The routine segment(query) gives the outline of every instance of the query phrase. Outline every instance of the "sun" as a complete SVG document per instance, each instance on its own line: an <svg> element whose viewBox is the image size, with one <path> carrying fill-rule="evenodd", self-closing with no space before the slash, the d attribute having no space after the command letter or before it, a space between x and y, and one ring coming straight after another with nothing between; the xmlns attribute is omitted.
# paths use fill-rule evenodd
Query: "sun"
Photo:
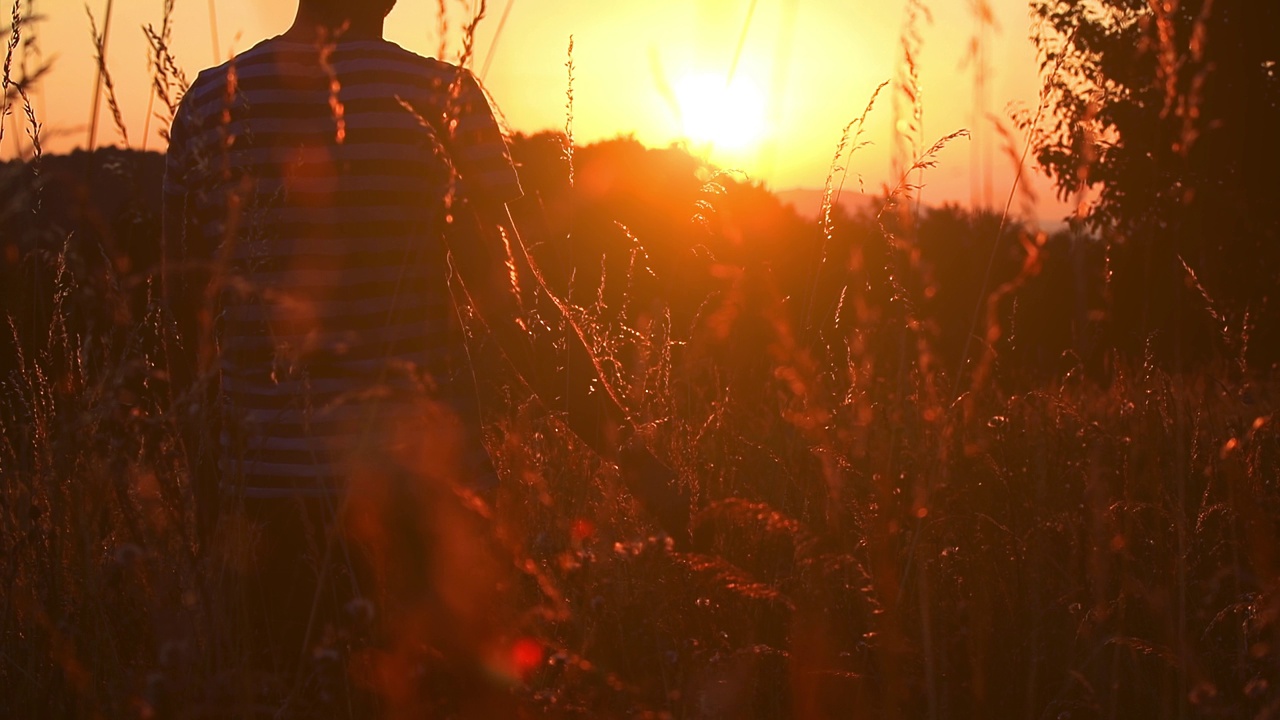
<svg viewBox="0 0 1280 720"><path fill-rule="evenodd" d="M675 84L674 88L684 135L694 145L708 145L720 150L741 151L752 149L764 138L766 131L764 96L749 79L740 77L727 84L724 78L707 74L687 76Z"/></svg>

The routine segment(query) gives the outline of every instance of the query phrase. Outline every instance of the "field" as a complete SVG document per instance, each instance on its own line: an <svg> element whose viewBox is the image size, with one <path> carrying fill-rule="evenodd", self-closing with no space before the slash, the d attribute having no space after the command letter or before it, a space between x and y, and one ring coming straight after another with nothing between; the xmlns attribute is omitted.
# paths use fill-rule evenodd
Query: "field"
<svg viewBox="0 0 1280 720"><path fill-rule="evenodd" d="M5 64L5 95L35 140L28 158L0 169L0 559L0 716L18 718L425 717L512 718L1272 718L1280 716L1280 433L1274 419L1277 385L1262 290L1239 318L1215 275L1183 244L1162 281L1135 214L1105 230L1081 222L1052 235L1013 214L915 206L911 194L937 153L909 140L899 183L866 209L850 213L829 199L818 222L805 221L760 186L707 166L689 153L620 139L572 148L562 132L513 137L528 202L511 208L542 282L526 284L522 320L542 364L516 372L460 288L455 289L478 380L487 444L503 482L492 496L437 478L447 437L409 438L418 449L398 470L355 473L361 499L337 508L344 534L299 553L298 566L322 578L298 611L311 631L302 647L272 647L252 618L258 598L242 582L262 553L254 529L233 503L211 500L210 374L182 383L194 343L158 292L161 155L112 148L57 157L39 153L39 121ZM543 376L615 393L628 419L603 430L571 414L567 397L548 396ZM358 548L369 549L378 593L336 589ZM662 473L601 449L599 438L620 436L651 454ZM856 120L837 149L829 189L858 147ZM1255 214L1247 218L1274 233L1278 216ZM578 337L591 363L573 360ZM179 82L157 70L157 89Z"/></svg>

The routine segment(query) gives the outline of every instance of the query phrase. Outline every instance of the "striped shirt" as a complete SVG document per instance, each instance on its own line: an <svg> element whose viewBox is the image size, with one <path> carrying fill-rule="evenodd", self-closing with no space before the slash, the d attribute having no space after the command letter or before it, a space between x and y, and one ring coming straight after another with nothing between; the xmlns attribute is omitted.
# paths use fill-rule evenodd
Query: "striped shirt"
<svg viewBox="0 0 1280 720"><path fill-rule="evenodd" d="M221 459L222 482L257 497L327 494L342 490L345 454L370 443L374 416L430 424L411 396L435 388L447 395L461 358L452 325L443 230L453 192L505 202L521 195L504 138L481 89L470 74L444 62L423 58L386 41L344 41L324 46L274 39L261 43L222 66L202 72L186 94L173 123L164 184L166 247L178 262L210 262L216 300L214 330L224 412Z"/></svg>

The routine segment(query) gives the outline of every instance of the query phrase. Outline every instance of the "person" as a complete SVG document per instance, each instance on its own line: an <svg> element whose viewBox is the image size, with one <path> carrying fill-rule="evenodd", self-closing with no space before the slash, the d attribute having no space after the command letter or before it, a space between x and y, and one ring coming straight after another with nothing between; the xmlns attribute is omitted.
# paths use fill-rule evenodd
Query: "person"
<svg viewBox="0 0 1280 720"><path fill-rule="evenodd" d="M318 640L317 609L366 592L357 586L335 594L334 560L350 557L335 528L359 478L372 474L443 477L489 494L498 480L480 439L470 372L450 297L453 266L468 269L468 287L499 286L504 266L487 230L508 216L504 206L522 192L502 131L478 81L463 68L409 52L383 38L384 21L396 0L300 0L292 27L196 77L172 122L164 185L164 284L188 352L186 382L210 376L219 424L215 471L218 505L231 505L259 539L242 589L255 640L274 666L287 674ZM452 231L463 212L486 233ZM359 586L359 572L344 578Z"/></svg>

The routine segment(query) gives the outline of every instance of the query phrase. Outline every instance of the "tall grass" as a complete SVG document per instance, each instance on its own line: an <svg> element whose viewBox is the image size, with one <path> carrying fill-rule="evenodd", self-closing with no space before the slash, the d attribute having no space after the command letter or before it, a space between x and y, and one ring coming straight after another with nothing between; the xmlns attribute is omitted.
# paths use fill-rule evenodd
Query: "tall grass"
<svg viewBox="0 0 1280 720"><path fill-rule="evenodd" d="M672 469L690 503L688 528L672 538L638 499L615 461L570 432L572 424L506 373L487 328L464 306L485 406L487 440L504 481L493 504L469 494L398 485L380 476L382 459L371 457L353 476L362 499L349 530L378 552L377 567L392 575L379 598L357 597L282 678L251 657L253 599L226 591L252 557L253 532L234 514L197 534L194 457L186 420L206 410L199 392L174 395L170 368L180 350L171 309L149 291L152 268L120 273L107 248L75 237L44 235L24 242L22 260L3 267L34 308L31 322L8 313L0 378L0 714L13 717L1271 718L1280 709L1280 435L1274 422L1273 378L1251 376L1251 393L1213 370L1171 375L1151 361L1117 361L1105 383L1076 367L1018 392L1004 389L993 368L1001 361L992 331L1013 288L983 283L976 308L988 307L985 359L972 371L940 363L921 295L931 284L909 230L914 212L895 218L949 139L923 149L917 90L895 90L912 120L900 139L911 151L886 191L876 237L869 243L843 243L847 219L831 209L872 106L843 132L826 189L821 234L825 246L812 288L786 288L757 256L713 258L707 298L687 326L674 322L670 305L630 303L662 241L615 228L626 239L626 277L605 277L594 294L541 277L519 320L561 353L570 334L582 338L597 373L627 407L636 440ZM711 248L740 246L735 203L753 188L723 175L706 185L699 208ZM155 95L170 118L185 83L171 51L167 2L160 30L150 30ZM913 83L918 38L909 26L900 76ZM572 40L565 177L572 190ZM817 288L835 275L839 285L828 311ZM609 307L605 282L626 286L621 307ZM38 122L22 96L38 161ZM1037 271L1032 239L1020 279ZM530 264L547 261L546 248L530 247ZM94 38L105 76L105 35ZM421 438L423 458L443 440Z"/></svg>

